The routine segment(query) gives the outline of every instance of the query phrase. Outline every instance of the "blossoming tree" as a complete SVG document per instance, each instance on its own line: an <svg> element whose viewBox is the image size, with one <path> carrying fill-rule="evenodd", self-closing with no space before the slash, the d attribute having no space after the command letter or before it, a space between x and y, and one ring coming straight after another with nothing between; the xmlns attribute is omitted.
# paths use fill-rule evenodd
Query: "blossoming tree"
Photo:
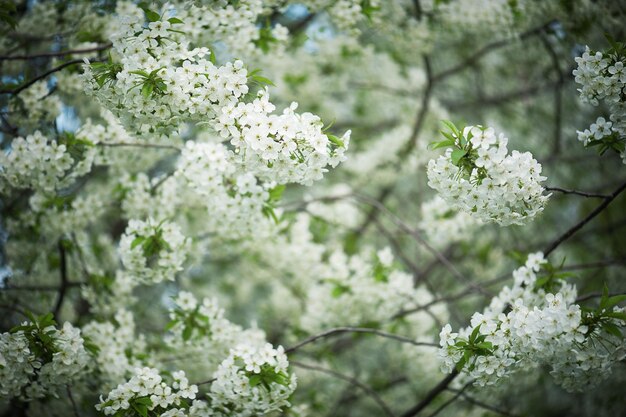
<svg viewBox="0 0 626 417"><path fill-rule="evenodd" d="M620 1L448 0L176 0L167 2L105 1L0 1L0 412L2 416L220 417L287 416L415 416L622 415L624 411L626 301L624 236L626 137L626 8Z"/></svg>

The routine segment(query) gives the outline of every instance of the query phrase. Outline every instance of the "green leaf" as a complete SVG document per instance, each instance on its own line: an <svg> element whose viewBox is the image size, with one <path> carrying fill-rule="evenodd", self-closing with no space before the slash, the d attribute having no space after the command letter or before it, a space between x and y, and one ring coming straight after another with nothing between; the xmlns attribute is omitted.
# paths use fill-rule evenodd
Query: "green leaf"
<svg viewBox="0 0 626 417"><path fill-rule="evenodd" d="M132 241L131 246L131 250L140 245L146 240L146 238L142 236L138 236Z"/></svg>
<svg viewBox="0 0 626 417"><path fill-rule="evenodd" d="M457 137L461 137L460 132L456 126L451 121L445 120L440 121L451 130L450 131Z"/></svg>
<svg viewBox="0 0 626 417"><path fill-rule="evenodd" d="M431 149L434 150L442 148L448 148L446 147L454 146L456 141L453 139L449 139L437 142L433 142L431 145Z"/></svg>
<svg viewBox="0 0 626 417"><path fill-rule="evenodd" d="M168 22L172 24L181 24L185 23L180 19L175 17L171 17L173 18L168 19Z"/></svg>
<svg viewBox="0 0 626 417"><path fill-rule="evenodd" d="M147 83L144 83L142 88L141 93L144 98L149 98L152 93L154 89L154 84L150 82L145 82Z"/></svg>
<svg viewBox="0 0 626 417"><path fill-rule="evenodd" d="M345 145L343 141L335 135L329 134L327 136L330 142L339 147L344 147Z"/></svg>
<svg viewBox="0 0 626 417"><path fill-rule="evenodd" d="M194 329L190 326L188 325L187 324L183 330L182 336L184 341L188 341L191 338L193 330Z"/></svg>
<svg viewBox="0 0 626 417"><path fill-rule="evenodd" d="M467 151L463 149L457 149L459 148L452 150L451 159L452 163L456 166L458 166L460 161L467 153Z"/></svg>
<svg viewBox="0 0 626 417"><path fill-rule="evenodd" d="M272 81L265 77L255 74L254 74L250 76L251 79L260 84L264 84L268 85L275 86L275 85Z"/></svg>
<svg viewBox="0 0 626 417"><path fill-rule="evenodd" d="M618 319L623 321L626 322L626 313L624 312L610 312L603 315L606 317L608 317Z"/></svg>
<svg viewBox="0 0 626 417"><path fill-rule="evenodd" d="M286 187L286 185L282 184L278 185L270 190L269 193L269 197L270 201L276 201L280 200Z"/></svg>
<svg viewBox="0 0 626 417"><path fill-rule="evenodd" d="M619 338L619 339L623 339L624 337L619 327L612 323L604 323L603 326L604 330L605 330L609 333Z"/></svg>
<svg viewBox="0 0 626 417"><path fill-rule="evenodd" d="M161 19L160 15L156 12L148 9L144 9L145 15L146 13L146 18L151 22L155 22L160 20Z"/></svg>
<svg viewBox="0 0 626 417"><path fill-rule="evenodd" d="M165 327L165 331L171 330L179 321L175 319L167 323Z"/></svg>
<svg viewBox="0 0 626 417"><path fill-rule="evenodd" d="M251 387L254 387L260 384L262 380L262 376L259 374L255 374L249 377L249 382Z"/></svg>
<svg viewBox="0 0 626 417"><path fill-rule="evenodd" d="M626 301L626 295L615 295L617 296L609 297L606 301L605 306L604 308L608 310L609 309L622 302Z"/></svg>

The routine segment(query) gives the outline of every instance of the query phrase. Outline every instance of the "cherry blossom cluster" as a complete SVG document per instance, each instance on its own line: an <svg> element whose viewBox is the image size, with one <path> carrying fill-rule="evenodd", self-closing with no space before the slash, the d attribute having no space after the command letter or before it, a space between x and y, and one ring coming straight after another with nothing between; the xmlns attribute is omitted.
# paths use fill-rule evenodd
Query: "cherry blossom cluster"
<svg viewBox="0 0 626 417"><path fill-rule="evenodd" d="M274 187L275 183L271 182L260 183L252 173L239 169L238 165L233 162L234 154L228 150L226 146L220 143L202 143L189 141L181 153L177 168L176 175L182 177L186 183L199 198L198 203L204 206L210 214L206 224L206 229L211 233L230 238L238 238L250 236L254 234L261 236L265 235L264 230L268 230L272 226L268 215L272 212L272 197L271 192Z"/></svg>
<svg viewBox="0 0 626 417"><path fill-rule="evenodd" d="M415 307L423 301L418 288L414 289L412 276L397 269L393 264L394 259L390 249L386 248L371 255L367 254L348 256L342 251L334 251L320 270L321 282L309 289L307 296L306 309L302 318L301 327L312 333L318 331L344 325L352 325L356 326L384 322L401 310Z"/></svg>
<svg viewBox="0 0 626 417"><path fill-rule="evenodd" d="M450 208L464 211L484 222L494 222L504 226L513 224L522 225L541 212L549 197L542 194L544 190L541 184L546 178L541 175L542 167L533 157L530 152L521 153L515 150L509 156L507 147L508 139L501 133L497 135L494 129L480 126L469 126L459 130L449 123L450 133L444 132L446 139L437 143L434 147L446 147L445 154L429 162L427 173L430 187L438 191L439 195L449 204Z"/></svg>
<svg viewBox="0 0 626 417"><path fill-rule="evenodd" d="M184 371L173 372L171 385L165 382L157 369L145 367L135 369L135 374L130 380L119 385L108 393L107 397L101 400L95 407L98 411L102 411L106 415L114 415L123 410L131 410L141 416L147 416L149 411L156 415L170 417L187 416L186 409L188 405L187 400L195 400L198 389L196 385L189 384Z"/></svg>
<svg viewBox="0 0 626 417"><path fill-rule="evenodd" d="M419 229L423 232L429 243L438 248L443 248L450 244L466 240L471 237L472 230L475 230L480 223L475 217L464 211L460 211L453 209L441 196L435 196L434 198L422 204L420 209L421 217L418 225Z"/></svg>
<svg viewBox="0 0 626 417"><path fill-rule="evenodd" d="M510 31L514 21L515 13L519 13L519 7L525 2L502 0L460 0L452 3L444 2L438 5L437 10L438 14L450 27L454 28L463 27L463 29L469 28L481 31L487 30L492 31Z"/></svg>
<svg viewBox="0 0 626 417"><path fill-rule="evenodd" d="M84 340L81 336L81 331L67 322L58 330L51 314L21 324L6 333L0 334L0 395L5 398L18 398L25 401L52 396L63 395L67 386L84 376L88 369L92 357L85 348Z"/></svg>
<svg viewBox="0 0 626 417"><path fill-rule="evenodd" d="M288 29L278 23L272 26L257 23L264 21L262 17L271 13L273 7L278 6L280 2L275 0L266 1L256 0L243 0L226 4L222 2L215 2L209 5L198 2L190 5L181 1L177 6L177 16L185 22L184 31L196 44L209 45L218 42L223 43L228 46L229 52L237 56L253 56L260 51L265 52L279 48L284 44L288 37Z"/></svg>
<svg viewBox="0 0 626 417"><path fill-rule="evenodd" d="M69 184L71 180L88 172L91 168L95 152L90 143L83 141L79 143L74 137L62 143L56 140L50 140L39 131L35 131L32 135L28 135L26 138L18 137L11 142L11 148L8 153L0 152L0 191L6 193L9 188L29 188L49 194L60 188ZM76 152L81 152L79 156Z"/></svg>
<svg viewBox="0 0 626 417"><path fill-rule="evenodd" d="M224 310L220 307L215 299L204 298L200 303L190 292L181 291L174 300L176 306L170 310L169 315L171 320L167 326L170 333L166 339L166 343L178 352L185 352L191 356L198 354L208 357L204 359L206 365L212 366L223 357L227 356L231 347L237 344L240 339L256 339L252 333L245 333L241 327L231 322L224 317Z"/></svg>
<svg viewBox="0 0 626 417"><path fill-rule="evenodd" d="M100 377L105 387L112 388L126 379L127 375L131 374L135 369L144 365L139 358L146 352L146 342L142 334L137 334L134 318L130 311L121 308L110 321L91 321L82 328L83 332L91 341L94 345L98 346L98 351L95 355Z"/></svg>
<svg viewBox="0 0 626 417"><path fill-rule="evenodd" d="M582 56L575 58L578 66L573 72L576 82L582 86L579 90L582 101L598 106L601 100L607 103L610 113L609 120L600 116L589 128L578 132L578 139L586 146L600 145L600 153L612 149L620 153L626 164L626 150L624 142L626 135L626 102L624 98L626 91L626 52L613 48L605 52L593 51L587 46Z"/></svg>
<svg viewBox="0 0 626 417"><path fill-rule="evenodd" d="M207 47L189 49L189 40L175 28L180 19L172 18L163 20L157 15L145 28L143 19L128 15L121 31L113 36L113 52L120 60L84 65L87 92L94 95L100 103L118 116L126 128L137 134L168 133L185 122L210 119L216 110L229 103L235 102L248 92L247 72L240 60L217 67L211 60L211 53Z"/></svg>
<svg viewBox="0 0 626 417"><path fill-rule="evenodd" d="M235 161L265 181L275 181L280 184L295 182L310 185L315 181L321 179L328 165L335 167L346 158L344 154L349 144L350 130L340 138L324 134L323 123L319 117L308 112L300 114L296 113L297 103L293 103L279 115L271 114L276 108L269 100L269 91L260 90L256 99L250 103L239 102L236 106L225 106L212 124L223 138L232 137L230 142L235 148Z"/></svg>
<svg viewBox="0 0 626 417"><path fill-rule="evenodd" d="M20 125L31 128L36 127L41 122L52 122L61 112L61 101L57 95L51 95L51 92L46 81L42 80L35 83L9 102L9 111L20 116L18 120Z"/></svg>
<svg viewBox="0 0 626 417"><path fill-rule="evenodd" d="M156 283L166 280L174 280L176 273L183 269L183 264L186 258L188 245L189 242L176 224L165 221L158 223L149 217L146 221L130 220L126 229L120 240L119 249L121 260L128 273L140 282L151 283Z"/></svg>
<svg viewBox="0 0 626 417"><path fill-rule="evenodd" d="M229 356L219 365L217 370L212 376L216 379L211 386L210 396L212 407L216 416L223 417L229 416L238 417L246 417L271 413L290 406L289 398L296 389L296 376L289 373L287 357L281 345L276 349L270 344L259 345L242 344L231 350Z"/></svg>
<svg viewBox="0 0 626 417"><path fill-rule="evenodd" d="M448 372L455 368L479 385L492 385L518 371L549 365L557 382L570 391L586 389L606 377L612 363L622 359L626 354L620 328L624 326L626 314L606 296L596 311L586 311L575 303L577 292L575 286L565 282L562 275L543 258L543 253L529 254L526 264L513 272L514 283L512 287L505 286L482 313L475 313L472 317L470 326L454 334L450 325L446 325L440 333L442 368Z"/></svg>

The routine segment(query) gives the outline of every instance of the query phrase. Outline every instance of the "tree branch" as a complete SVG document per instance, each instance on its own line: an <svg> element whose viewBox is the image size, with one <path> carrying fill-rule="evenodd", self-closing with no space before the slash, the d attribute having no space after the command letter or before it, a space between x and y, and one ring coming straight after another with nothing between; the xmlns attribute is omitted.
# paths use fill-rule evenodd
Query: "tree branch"
<svg viewBox="0 0 626 417"><path fill-rule="evenodd" d="M438 347L438 344L425 342L418 342L412 339L386 332L371 328L351 327L339 327L331 329L310 337L289 348L285 349L286 354L292 353L304 346L317 341L317 340L326 338L334 335L346 333L360 333L371 334L399 341L403 343L408 343L417 346L429 346Z"/></svg>
<svg viewBox="0 0 626 417"><path fill-rule="evenodd" d="M53 57L57 57L75 54L81 54L101 51L110 48L112 45L112 43L108 43L106 44L97 46L97 47L83 49L69 50L54 52L48 52L30 55L0 55L0 61L7 60L28 60L40 58Z"/></svg>
<svg viewBox="0 0 626 417"><path fill-rule="evenodd" d="M575 190L570 190L557 187L545 187L546 192L547 191L552 191L561 193L566 194L572 194L581 196L589 198L600 198L605 199L610 198L610 195L593 193L584 192Z"/></svg>
<svg viewBox="0 0 626 417"><path fill-rule="evenodd" d="M546 257L556 249L561 244L572 236L600 213L622 192L626 189L626 183L624 183L610 195L604 199L604 201L598 206L587 216L568 230L548 246L543 252Z"/></svg>
<svg viewBox="0 0 626 417"><path fill-rule="evenodd" d="M302 368L325 373L350 383L350 384L361 389L377 403L387 416L391 417L395 417L395 415L374 389L360 382L356 379L333 370L314 365L302 363L298 361L290 361L291 365Z"/></svg>
<svg viewBox="0 0 626 417"><path fill-rule="evenodd" d="M446 390L449 385L459 374L455 369L449 374L441 381L430 391L429 391L424 399L401 415L401 417L412 417L416 415L429 405L442 391Z"/></svg>

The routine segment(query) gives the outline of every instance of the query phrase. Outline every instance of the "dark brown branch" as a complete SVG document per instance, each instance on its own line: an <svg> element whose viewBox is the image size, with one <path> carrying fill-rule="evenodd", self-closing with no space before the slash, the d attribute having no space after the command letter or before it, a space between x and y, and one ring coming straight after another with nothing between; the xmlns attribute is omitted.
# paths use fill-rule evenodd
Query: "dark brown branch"
<svg viewBox="0 0 626 417"><path fill-rule="evenodd" d="M463 400L482 408L496 413L506 417L517 417L517 416L507 411L498 408L475 399L476 398L470 397L466 392L461 392L461 396ZM454 392L460 392L460 390L448 387L447 390Z"/></svg>
<svg viewBox="0 0 626 417"><path fill-rule="evenodd" d="M28 60L40 58L53 57L58 57L75 54L81 54L101 51L109 48L113 45L111 43L107 43L96 47L83 49L69 50L54 52L48 52L30 55L16 55L10 56L4 55L0 55L0 61L5 60Z"/></svg>
<svg viewBox="0 0 626 417"><path fill-rule="evenodd" d="M397 335L371 328L349 327L339 327L331 329L310 337L289 348L285 349L286 354L292 353L304 346L317 341L334 335L346 333L357 333L372 334L383 337L418 346L429 346L438 347L439 345L434 343L418 342L412 339Z"/></svg>
<svg viewBox="0 0 626 417"><path fill-rule="evenodd" d="M450 68L439 73L433 77L433 82L438 82L455 74L462 71L475 64L484 56L495 50L502 48L510 44L512 40L522 40L541 33L554 21L550 21L550 22L529 30L523 33L517 39L505 39L493 42L486 45L460 63Z"/></svg>
<svg viewBox="0 0 626 417"><path fill-rule="evenodd" d="M424 399L401 415L401 417L412 417L418 414L425 408L442 392L447 389L450 383L459 375L458 371L454 370L449 374L441 381L430 391L429 391Z"/></svg>
<svg viewBox="0 0 626 417"><path fill-rule="evenodd" d="M575 234L579 230L582 228L605 209L626 187L626 183L624 183L610 195L586 217L569 229L546 248L543 252L546 257L556 249L561 244Z"/></svg>
<svg viewBox="0 0 626 417"><path fill-rule="evenodd" d="M71 389L69 385L66 385L66 391L68 395L68 399L69 398L73 409L74 417L80 417L77 406L72 394Z"/></svg>
<svg viewBox="0 0 626 417"><path fill-rule="evenodd" d="M62 240L59 240L58 244L58 248L60 259L60 263L59 268L61 283L58 289L58 297L53 312L54 317L58 319L65 297L68 287L69 282L68 277L67 265L66 250Z"/></svg>
<svg viewBox="0 0 626 417"><path fill-rule="evenodd" d="M589 198L600 198L605 199L610 198L610 196L605 194L601 194L584 192L575 190L570 190L557 187L545 187L546 192L547 191L552 191L561 193L566 194L572 194L581 196Z"/></svg>
<svg viewBox="0 0 626 417"><path fill-rule="evenodd" d="M64 63L49 70L14 89L0 90L0 94L4 94L17 95L22 91L28 88L37 82L46 78L52 74L72 65L84 63L83 59L76 59ZM91 62L95 62L99 60L91 60Z"/></svg>
<svg viewBox="0 0 626 417"><path fill-rule="evenodd" d="M345 381L362 390L375 401L388 417L394 417L395 415L374 389L360 382L356 379L333 370L314 365L302 363L298 361L290 361L291 365L302 368L320 372L328 374Z"/></svg>
<svg viewBox="0 0 626 417"><path fill-rule="evenodd" d="M173 145L158 144L144 143L128 143L124 142L110 143L101 142L96 144L97 146L112 147L137 147L150 148L171 149L181 151L180 147Z"/></svg>
<svg viewBox="0 0 626 417"><path fill-rule="evenodd" d="M436 416L460 397L464 392L473 382L474 381L470 381L463 386L461 390L455 390L456 392L454 396L450 399L444 403L433 412L427 417L434 417ZM450 390L450 387L446 389Z"/></svg>

